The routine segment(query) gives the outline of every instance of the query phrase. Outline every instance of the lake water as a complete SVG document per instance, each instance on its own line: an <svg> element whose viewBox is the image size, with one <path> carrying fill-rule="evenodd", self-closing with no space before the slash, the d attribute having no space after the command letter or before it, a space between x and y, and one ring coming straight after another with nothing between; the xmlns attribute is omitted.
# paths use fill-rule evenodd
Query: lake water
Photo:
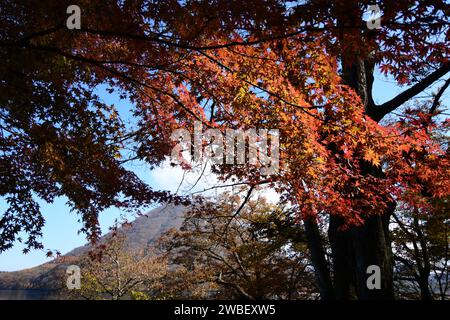
<svg viewBox="0 0 450 320"><path fill-rule="evenodd" d="M53 300L58 299L54 291L46 290L21 289L16 290L0 290L0 300Z"/></svg>

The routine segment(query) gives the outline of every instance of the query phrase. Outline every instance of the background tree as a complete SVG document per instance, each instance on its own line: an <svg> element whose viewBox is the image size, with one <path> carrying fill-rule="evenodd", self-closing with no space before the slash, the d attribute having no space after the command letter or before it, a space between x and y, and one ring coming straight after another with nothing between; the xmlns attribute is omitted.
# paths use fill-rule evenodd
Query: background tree
<svg viewBox="0 0 450 320"><path fill-rule="evenodd" d="M168 271L168 266L164 259L150 253L143 249L139 250L132 250L124 245L124 235L117 231L104 242L98 245L89 252L89 256L85 257L81 263L81 289L77 290L71 290L70 295L75 298L81 298L91 300L99 300L108 299L112 300L131 299L152 299L157 298L161 287L161 280Z"/></svg>
<svg viewBox="0 0 450 320"><path fill-rule="evenodd" d="M171 263L195 275L194 285L210 288L204 292L206 298L263 299L310 299L318 296L314 284L314 277L308 260L303 231L290 220L288 214L282 209L268 203L262 198L249 202L246 207L242 207L238 215L233 214L238 209L240 197L225 194L216 199L212 199L192 207L188 213L180 231L173 231L165 235L161 242L161 247L168 251L168 258Z"/></svg>
<svg viewBox="0 0 450 320"><path fill-rule="evenodd" d="M394 249L394 258L396 262L396 278L399 289L399 295L406 297L413 298L419 293L422 300L440 299L445 300L450 296L449 287L450 265L450 232L449 217L450 213L448 199L434 204L432 212L405 207L393 214L394 228L392 236Z"/></svg>

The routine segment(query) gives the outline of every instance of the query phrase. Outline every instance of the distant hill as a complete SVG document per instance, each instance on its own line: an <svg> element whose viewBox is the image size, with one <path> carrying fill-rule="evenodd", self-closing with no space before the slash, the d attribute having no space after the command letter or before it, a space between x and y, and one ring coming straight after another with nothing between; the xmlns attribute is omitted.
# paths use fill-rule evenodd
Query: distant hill
<svg viewBox="0 0 450 320"><path fill-rule="evenodd" d="M60 280L64 274L68 265L75 264L91 249L89 244L74 249L65 255L50 262L31 268L13 272L0 272L0 290L11 289L28 289L51 290L59 289L61 285ZM121 232L125 235L125 247L132 249L136 249L143 248L154 245L158 238L171 228L179 229L183 220L183 213L185 208L181 206L163 206L153 210L139 217L133 221L129 227L121 228ZM108 237L109 233L101 238Z"/></svg>

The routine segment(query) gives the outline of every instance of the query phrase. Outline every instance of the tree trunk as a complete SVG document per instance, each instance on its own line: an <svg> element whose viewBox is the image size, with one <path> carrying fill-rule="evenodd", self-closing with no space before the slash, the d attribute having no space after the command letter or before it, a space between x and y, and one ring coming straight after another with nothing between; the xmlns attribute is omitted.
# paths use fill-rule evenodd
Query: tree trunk
<svg viewBox="0 0 450 320"><path fill-rule="evenodd" d="M333 266L334 294L329 294L328 290L330 286L326 285L325 276L329 268L324 266L322 243L311 233L308 241L312 260L315 268L318 285L323 298L327 299L331 297L341 300L359 299L364 300L382 299L389 300L394 298L393 281L393 262L389 232L389 220L397 204L388 202L385 212L368 212L366 221L362 226L343 229L343 220L331 214L328 234L332 252ZM342 69L342 77L345 83L358 93L365 107L366 113L375 106L372 95L374 64L370 56L361 57L359 52L352 52L352 47L345 46L346 38L346 32L353 32L351 28L346 27L358 25L361 15L361 10L356 3L354 9L346 8L345 13L340 5L333 7L340 29L340 41L344 50L341 55ZM367 268L372 265L378 266L380 270L381 288L370 290L367 285L367 278L372 275L367 273ZM382 170L364 162L364 174L382 175ZM305 222L305 229L312 228ZM329 146L332 153L333 147Z"/></svg>
<svg viewBox="0 0 450 320"><path fill-rule="evenodd" d="M333 266L334 293L337 300L351 300L355 299L355 283L353 262L354 258L353 255L351 233L347 230L341 230L343 223L342 219L331 214L329 224L328 235L332 252Z"/></svg>
<svg viewBox="0 0 450 320"><path fill-rule="evenodd" d="M314 268L316 281L320 294L322 300L330 300L334 298L333 287L327 261L326 261L325 257L325 253L323 245L323 240L320 234L317 223L310 218L304 219L305 232L306 234L308 247Z"/></svg>
<svg viewBox="0 0 450 320"><path fill-rule="evenodd" d="M418 280L421 294L421 300L427 301L432 300L433 300L433 297L430 291L429 284L429 276L430 272L429 270L427 274L425 271L422 275L421 273Z"/></svg>
<svg viewBox="0 0 450 320"><path fill-rule="evenodd" d="M352 236L355 260L356 292L358 299L365 300L371 300L375 299L390 300L394 298L393 289L393 267L391 247L388 235L385 231L386 227L384 220L391 215L387 212L382 215L373 215L367 218L364 225L351 230ZM367 283L367 278L371 275L367 273L367 268L372 265L380 267L381 285L380 289L369 289ZM390 207L388 210L392 210Z"/></svg>
<svg viewBox="0 0 450 320"><path fill-rule="evenodd" d="M420 250L416 243L414 243L414 249L416 252L416 263L418 267L418 276L417 281L418 281L421 293L421 300L433 300L433 297L430 291L429 283L429 279L431 271L430 261L428 251L428 245L419 223L419 219L417 217L413 217L413 227L417 235L420 246ZM421 259L418 259L420 255ZM418 214L418 212L415 213Z"/></svg>
<svg viewBox="0 0 450 320"><path fill-rule="evenodd" d="M341 300L350 300L354 299L365 300L372 300L376 299L389 300L394 298L393 289L393 265L391 248L388 232L388 219L396 204L391 204L383 215L373 215L367 218L364 225L357 227L353 227L346 230L342 230L342 220L338 217L330 216L329 237L332 251L335 294L336 299ZM377 265L380 269L381 283L381 288L370 290L367 285L367 280L370 274L367 274L367 268L372 265Z"/></svg>
<svg viewBox="0 0 450 320"><path fill-rule="evenodd" d="M345 231L341 230L342 222L335 217L331 216L329 233L331 246L333 253L333 268L336 291L336 298L346 300L355 298L363 300L381 299L388 300L394 298L393 281L393 264L391 246L389 235L389 220L395 209L395 203L389 203L384 213L374 212L368 213L368 217L363 225L359 227L353 227ZM368 56L366 60L356 56L353 60L343 59L343 80L358 93L365 105L366 110L372 106L373 64ZM367 280L371 274L367 274L367 268L372 265L379 266L381 273L381 289L368 289ZM365 174L383 175L381 170L369 164L363 164Z"/></svg>

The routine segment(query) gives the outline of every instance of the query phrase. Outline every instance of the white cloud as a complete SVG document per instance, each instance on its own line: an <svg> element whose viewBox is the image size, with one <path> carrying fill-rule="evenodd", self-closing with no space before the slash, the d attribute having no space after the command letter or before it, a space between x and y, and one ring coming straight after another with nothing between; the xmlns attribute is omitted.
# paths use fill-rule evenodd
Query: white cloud
<svg viewBox="0 0 450 320"><path fill-rule="evenodd" d="M211 167L209 163L199 165L190 170L186 171L178 166L172 167L169 160L166 160L162 165L154 169L150 173L153 188L160 190L167 190L182 195L199 194L211 196L226 191L237 192L237 188L227 187L223 186L232 183L224 183L220 182L215 174L211 172ZM270 203L277 203L280 197L280 196L275 190L268 188L262 188L257 191L255 191L252 198L259 196L265 196Z"/></svg>

